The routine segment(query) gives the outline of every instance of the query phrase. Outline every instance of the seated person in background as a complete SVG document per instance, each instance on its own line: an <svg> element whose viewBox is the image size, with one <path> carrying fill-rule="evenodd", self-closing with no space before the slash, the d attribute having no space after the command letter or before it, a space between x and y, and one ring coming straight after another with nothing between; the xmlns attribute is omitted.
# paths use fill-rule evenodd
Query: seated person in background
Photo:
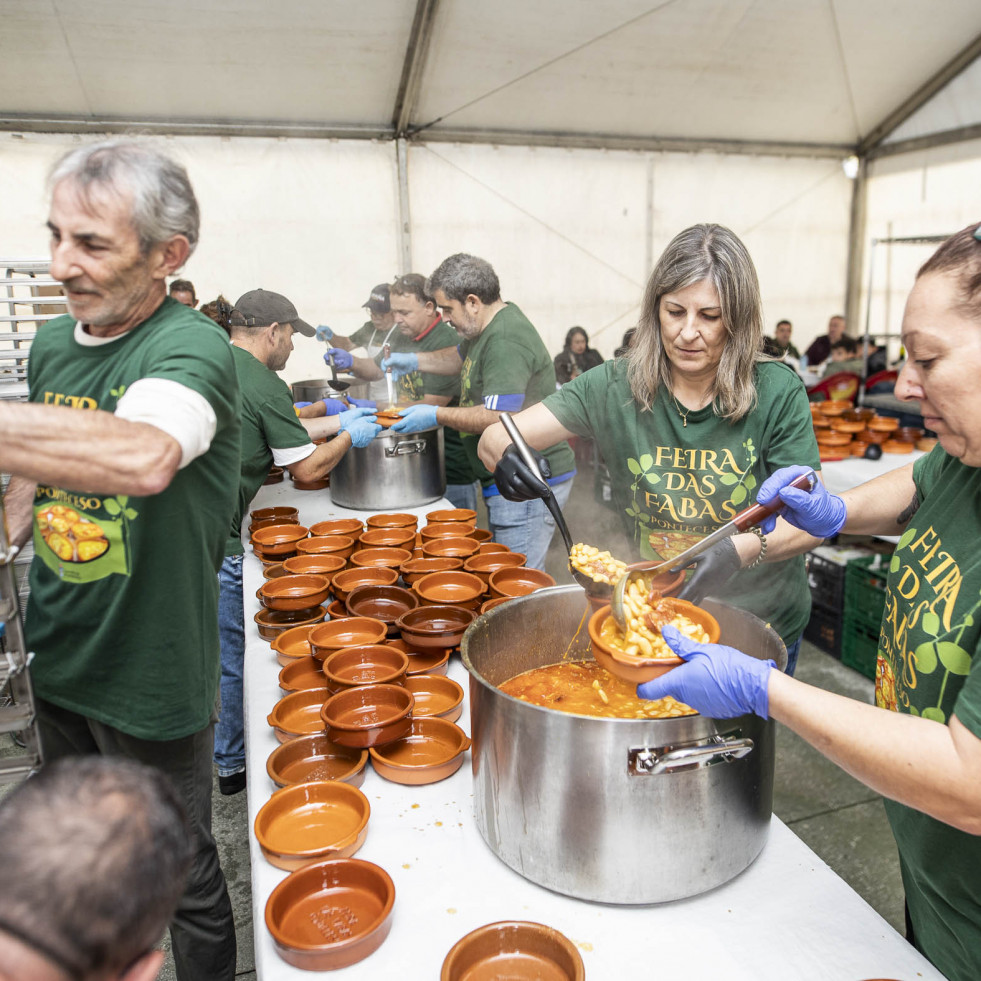
<svg viewBox="0 0 981 981"><path fill-rule="evenodd" d="M628 352L637 329L635 326L626 330L623 335L620 346L614 350L613 358L617 358L625 356Z"/></svg>
<svg viewBox="0 0 981 981"><path fill-rule="evenodd" d="M764 337L764 353L772 357L784 360L791 358L799 362L800 354L796 347L791 343L792 323L785 319L777 322L774 338Z"/></svg>
<svg viewBox="0 0 981 981"><path fill-rule="evenodd" d="M348 337L336 333L329 326L321 325L316 330L315 338L330 345L324 359L329 365L331 358L337 370L350 371L361 379L377 377L371 373L372 364L376 367L382 359L384 344L390 343L396 331L394 315L391 308L389 283L381 283L374 287L363 307L368 309L370 320ZM368 399L383 401L387 400L387 384L383 375L381 380L373 380L369 386ZM360 347L366 351L367 358L354 357L350 352Z"/></svg>
<svg viewBox="0 0 981 981"><path fill-rule="evenodd" d="M193 284L189 280L183 279L177 279L172 282L169 287L169 294L172 298L185 305L194 308L197 304L197 300Z"/></svg>
<svg viewBox="0 0 981 981"><path fill-rule="evenodd" d="M852 338L844 336L831 345L831 356L823 371L822 379L841 372L851 372L859 375L863 374L864 363L862 357L858 353L858 342Z"/></svg>
<svg viewBox="0 0 981 981"><path fill-rule="evenodd" d="M874 338L869 337L862 340L862 348L863 354L867 352L867 358L865 378L887 369L887 354L885 346L879 347Z"/></svg>
<svg viewBox="0 0 981 981"><path fill-rule="evenodd" d="M846 325L845 318L839 314L831 317L829 321L827 334L820 336L814 340L804 353L807 365L814 370L829 359L831 350L831 345L844 336Z"/></svg>
<svg viewBox="0 0 981 981"><path fill-rule="evenodd" d="M199 309L203 314L223 328L226 333L230 335L230 329L228 325L228 318L232 308L231 303L222 295L220 294L215 300L200 305Z"/></svg>
<svg viewBox="0 0 981 981"><path fill-rule="evenodd" d="M7 981L149 981L157 976L165 955L157 949L183 890L191 857L191 835L182 806L170 782L161 771L119 757L81 756L59 759L10 793L0 805L0 866L3 870L3 887L0 891L0 977Z"/></svg>
<svg viewBox="0 0 981 981"><path fill-rule="evenodd" d="M557 385L561 386L586 371L603 363L604 359L595 349L590 348L588 335L582 327L574 326L567 333L563 349L553 360Z"/></svg>

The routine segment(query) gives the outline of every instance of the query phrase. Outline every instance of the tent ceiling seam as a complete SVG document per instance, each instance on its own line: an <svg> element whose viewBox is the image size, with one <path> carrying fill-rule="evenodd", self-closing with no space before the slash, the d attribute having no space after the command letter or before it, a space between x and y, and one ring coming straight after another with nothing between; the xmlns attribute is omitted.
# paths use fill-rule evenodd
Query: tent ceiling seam
<svg viewBox="0 0 981 981"><path fill-rule="evenodd" d="M59 32L64 42L65 48L71 63L73 73L90 115L93 111L91 101L78 66L74 52L64 25L57 0L52 0L51 8L57 23Z"/></svg>
<svg viewBox="0 0 981 981"><path fill-rule="evenodd" d="M566 234L555 228L476 176L436 151L431 146L423 145L429 153L456 171L486 190L505 203L578 251L639 289L643 289L643 284L594 253Z"/></svg>
<svg viewBox="0 0 981 981"><path fill-rule="evenodd" d="M841 174L840 167L834 166L824 175L778 206L739 233L741 237L750 235L777 215L791 207L806 196L829 180Z"/></svg>
<svg viewBox="0 0 981 981"><path fill-rule="evenodd" d="M413 136L426 130L452 116L495 95L545 69L638 22L681 0L664 0L638 15L554 57L510 80L428 122L409 129L409 135Z"/></svg>
<svg viewBox="0 0 981 981"><path fill-rule="evenodd" d="M831 16L832 24L836 47L843 74L847 96L852 117L856 142L861 139L861 128L856 107L853 89L846 59L834 0L827 0L828 6Z"/></svg>

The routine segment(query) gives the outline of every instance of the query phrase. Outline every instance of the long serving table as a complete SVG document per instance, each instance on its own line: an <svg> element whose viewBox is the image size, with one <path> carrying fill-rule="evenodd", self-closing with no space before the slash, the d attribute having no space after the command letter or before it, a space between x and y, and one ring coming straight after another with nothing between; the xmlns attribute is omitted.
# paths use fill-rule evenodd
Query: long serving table
<svg viewBox="0 0 981 981"><path fill-rule="evenodd" d="M468 761L453 777L429 786L407 787L386 781L369 768L362 789L372 806L367 840L357 856L384 867L396 885L392 932L382 946L363 962L331 973L337 979L431 981L438 978L442 959L457 940L480 925L501 920L530 920L545 923L566 934L580 948L589 981L626 978L682 977L698 981L723 975L730 981L819 981L875 978L942 979L941 975L775 816L772 820L768 844L752 866L732 881L702 896L657 906L627 907L594 904L555 894L522 878L501 862L482 840L472 817L472 779ZM245 711L256 972L259 978L298 981L310 975L288 965L278 957L264 922L264 909L271 890L288 874L266 863L251 830L257 811L275 789L265 770L266 759L279 743L265 719L280 695L277 662L269 644L254 631L255 593L262 581L260 562L248 551L243 569L246 618ZM366 517L368 513L333 507L327 491L302 492L285 483L263 487L252 507L286 504L297 506L304 524L337 515ZM467 672L455 656L448 673L467 689ZM421 515L446 503L436 503L408 510ZM469 714L466 710L458 723L470 734ZM624 848L644 848L644 841L624 842Z"/></svg>
<svg viewBox="0 0 981 981"><path fill-rule="evenodd" d="M893 470L905 466L925 454L921 451L915 450L907 454L884 454L877 460L870 460L863 458L851 457L838 461L822 463L822 473L826 487L834 494L839 494Z"/></svg>

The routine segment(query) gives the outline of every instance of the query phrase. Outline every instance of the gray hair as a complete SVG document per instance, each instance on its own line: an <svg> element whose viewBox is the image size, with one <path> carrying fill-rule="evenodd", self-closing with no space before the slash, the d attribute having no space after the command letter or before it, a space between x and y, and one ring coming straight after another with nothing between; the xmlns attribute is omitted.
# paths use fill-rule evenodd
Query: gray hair
<svg viewBox="0 0 981 981"><path fill-rule="evenodd" d="M762 307L758 280L754 265L744 245L731 230L717 224L699 224L684 230L671 241L658 261L647 284L638 328L627 354L629 383L635 399L646 409L650 408L662 384L670 390L671 366L662 344L659 305L662 297L705 280L712 282L719 294L722 318L727 337L713 386L713 410L717 416L730 420L742 418L755 406L757 399L754 377L754 364L763 357L761 351L763 332Z"/></svg>
<svg viewBox="0 0 981 981"><path fill-rule="evenodd" d="M426 284L426 292L433 296L436 290L441 290L449 299L464 303L468 295L475 295L484 305L500 301L500 285L499 280L492 266L485 260L475 256L463 253L457 253L445 259L430 276Z"/></svg>
<svg viewBox="0 0 981 981"><path fill-rule="evenodd" d="M54 166L49 176L50 188L65 180L73 182L87 203L91 200L94 189L109 189L117 195L131 198L132 222L138 235L141 249L145 255L153 246L177 235L185 236L190 245L189 257L198 242L200 218L198 203L184 167L149 146L131 141L105 141L76 149L63 156Z"/></svg>
<svg viewBox="0 0 981 981"><path fill-rule="evenodd" d="M192 840L184 810L169 780L162 772L119 757L77 756L55 761L6 797L0 805L0 865L5 879L0 895L0 929L60 966L70 976L82 978L116 975L159 942L182 893L192 855Z"/></svg>

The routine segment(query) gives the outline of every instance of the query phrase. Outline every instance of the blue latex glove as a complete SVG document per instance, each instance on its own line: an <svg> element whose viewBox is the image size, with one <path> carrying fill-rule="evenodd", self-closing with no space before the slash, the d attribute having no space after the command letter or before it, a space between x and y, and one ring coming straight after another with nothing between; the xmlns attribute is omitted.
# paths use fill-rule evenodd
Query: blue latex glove
<svg viewBox="0 0 981 981"><path fill-rule="evenodd" d="M294 402L294 408L297 409L307 407L313 404L312 402L308 401L301 401L297 402Z"/></svg>
<svg viewBox="0 0 981 981"><path fill-rule="evenodd" d="M348 398L348 400L353 406L367 408L374 410L378 407L376 401L352 398Z"/></svg>
<svg viewBox="0 0 981 981"><path fill-rule="evenodd" d="M713 718L734 718L751 712L768 719L768 682L770 671L776 668L775 662L759 660L730 647L714 644L702 644L685 637L673 626L664 626L661 633L671 649L687 662L636 688L640 699L656 700L669 695L697 710L700 714Z"/></svg>
<svg viewBox="0 0 981 981"><path fill-rule="evenodd" d="M353 364L353 357L351 353L341 348L331 347L324 356L325 361L329 366L332 360L334 366L342 370L346 370L351 368Z"/></svg>
<svg viewBox="0 0 981 981"><path fill-rule="evenodd" d="M355 447L363 448L369 445L382 428L374 419L373 410L366 408L354 408L341 413L338 417L340 430L348 432Z"/></svg>
<svg viewBox="0 0 981 981"><path fill-rule="evenodd" d="M838 497L829 493L819 479L813 490L809 492L785 486L796 478L810 471L809 467L793 466L779 469L764 481L757 495L757 503L770 504L778 497L787 505L781 516L792 525L818 538L830 538L839 533L845 523L847 515L845 503ZM764 519L760 526L765 533L771 532L776 524L776 515Z"/></svg>
<svg viewBox="0 0 981 981"><path fill-rule="evenodd" d="M393 432L404 434L415 433L430 429L438 425L436 417L437 413L437 406L422 403L410 406L402 411L400 419L390 427Z"/></svg>
<svg viewBox="0 0 981 981"><path fill-rule="evenodd" d="M330 341L334 335L334 331L329 326L321 325L316 328L315 334L315 338L317 341L326 342Z"/></svg>
<svg viewBox="0 0 981 981"><path fill-rule="evenodd" d="M325 415L330 416L339 415L348 410L348 406L341 400L330 398L325 398L321 400L324 404L326 409Z"/></svg>
<svg viewBox="0 0 981 981"><path fill-rule="evenodd" d="M418 370L419 365L418 358L418 354L411 353L394 353L387 358L383 358L381 362L381 367L383 371L391 370L394 378L397 379Z"/></svg>

